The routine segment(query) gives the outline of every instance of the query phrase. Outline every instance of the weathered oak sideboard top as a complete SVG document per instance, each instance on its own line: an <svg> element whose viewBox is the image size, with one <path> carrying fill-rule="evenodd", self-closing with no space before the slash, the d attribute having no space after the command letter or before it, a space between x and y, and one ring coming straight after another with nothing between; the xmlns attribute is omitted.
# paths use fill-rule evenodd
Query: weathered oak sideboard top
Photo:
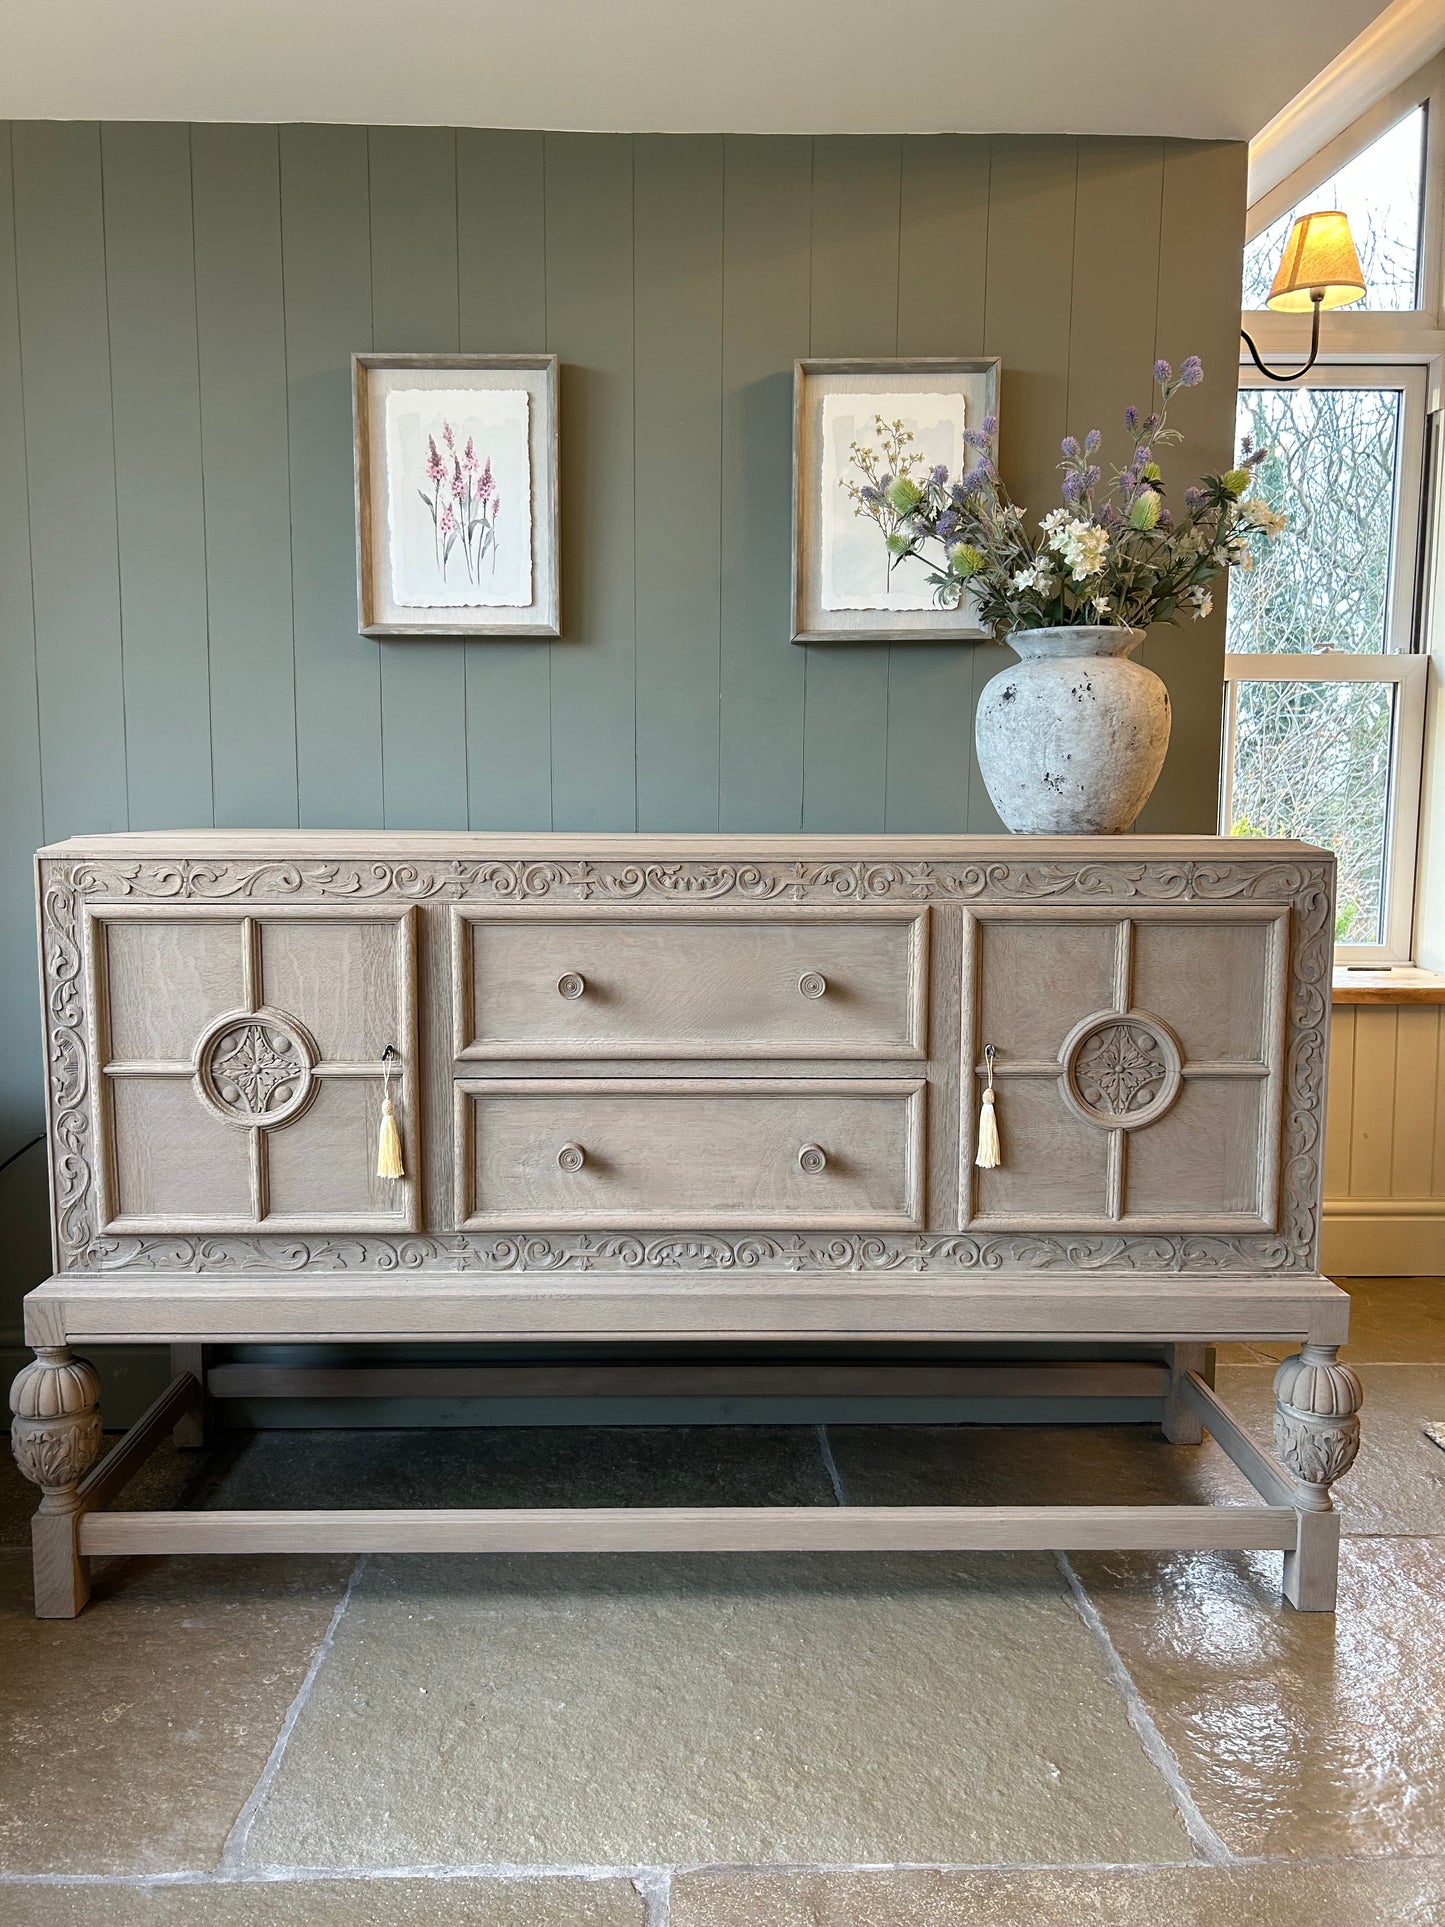
<svg viewBox="0 0 1445 1927"><path fill-rule="evenodd" d="M1337 1317L1317 1273L1321 1134L1330 991L1334 859L1304 843L1186 837L1088 839L191 831L72 838L38 857L57 1275L30 1303L35 1330L63 1303L66 1324L100 1335L269 1323L247 1294L270 1293L272 1335L418 1334L1028 1332L1060 1326L1033 1298L1075 1295L1079 1330L1150 1329L1149 1304L1218 1306L1218 1335L1313 1293L1316 1323ZM374 1156L388 1046L407 1176L377 1178ZM993 1045L1002 1164L980 1171L973 1156L987 1045Z"/></svg>

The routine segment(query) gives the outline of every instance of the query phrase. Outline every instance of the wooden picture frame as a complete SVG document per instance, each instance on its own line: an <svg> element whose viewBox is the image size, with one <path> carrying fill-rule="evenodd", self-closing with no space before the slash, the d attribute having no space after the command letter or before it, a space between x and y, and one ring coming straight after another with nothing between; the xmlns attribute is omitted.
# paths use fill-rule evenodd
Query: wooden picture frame
<svg viewBox="0 0 1445 1927"><path fill-rule="evenodd" d="M950 642L979 640L987 634L967 602L960 608L847 606L862 551L850 540L847 558L825 586L825 560L841 532L829 507L840 476L823 472L840 464L824 405L828 397L859 396L861 403L913 395L958 404L939 413L931 433L939 438L939 455L946 447L951 472L956 473L963 456L959 428L977 429L986 417L997 416L1000 364L997 357L912 359L803 358L794 363L792 584L791 591L791 641L801 644L893 641ZM868 533L876 538L879 570L887 569L883 533L870 525ZM927 581L922 565L913 563L919 585ZM909 586L912 601L925 592Z"/></svg>
<svg viewBox="0 0 1445 1927"><path fill-rule="evenodd" d="M363 353L352 356L358 622L360 634L372 637L557 637L560 633L558 362L556 355Z"/></svg>

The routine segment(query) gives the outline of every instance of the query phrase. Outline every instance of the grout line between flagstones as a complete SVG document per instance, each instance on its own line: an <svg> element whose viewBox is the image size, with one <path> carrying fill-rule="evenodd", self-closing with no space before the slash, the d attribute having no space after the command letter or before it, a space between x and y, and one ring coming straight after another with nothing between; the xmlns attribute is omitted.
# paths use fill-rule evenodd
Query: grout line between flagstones
<svg viewBox="0 0 1445 1927"><path fill-rule="evenodd" d="M1162 1778L1189 1836L1203 1858L1214 1866L1234 1865L1235 1857L1202 1812L1188 1786L1177 1759L1160 1732L1103 1621L1067 1555L1061 1551L1054 1554L1077 1612L1101 1649L1109 1676L1124 1701L1126 1715L1147 1758Z"/></svg>
<svg viewBox="0 0 1445 1927"><path fill-rule="evenodd" d="M290 1705L262 1770L228 1835L222 1849L220 1864L223 1869L237 1867L244 1858L251 1831L279 1770L292 1735L366 1566L366 1554L356 1559L344 1590L298 1690Z"/></svg>
<svg viewBox="0 0 1445 1927"><path fill-rule="evenodd" d="M659 1869L634 1877L632 1884L644 1902L644 1916L643 1927L670 1927L670 1908L671 1886L673 1875L671 1869Z"/></svg>
<svg viewBox="0 0 1445 1927"><path fill-rule="evenodd" d="M837 1504L842 1508L849 1504L843 1480L834 1455L826 1424L820 1424L816 1427L822 1462L829 1478Z"/></svg>

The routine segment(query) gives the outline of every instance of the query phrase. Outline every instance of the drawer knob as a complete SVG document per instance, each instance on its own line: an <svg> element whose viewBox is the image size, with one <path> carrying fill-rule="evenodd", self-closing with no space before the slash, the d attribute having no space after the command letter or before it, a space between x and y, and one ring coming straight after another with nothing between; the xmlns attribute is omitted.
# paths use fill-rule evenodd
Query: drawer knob
<svg viewBox="0 0 1445 1927"><path fill-rule="evenodd" d="M800 977L798 987L801 994L805 997L811 999L821 998L827 990L827 982L822 974L815 972L808 972Z"/></svg>
<svg viewBox="0 0 1445 1927"><path fill-rule="evenodd" d="M564 973L558 980L557 991L564 998L570 1000L580 999L585 993L586 985L584 977L579 973Z"/></svg>
<svg viewBox="0 0 1445 1927"><path fill-rule="evenodd" d="M821 1174L827 1167L827 1158L823 1149L815 1143L803 1145L798 1154L798 1167L804 1174L813 1175Z"/></svg>
<svg viewBox="0 0 1445 1927"><path fill-rule="evenodd" d="M574 1142L568 1142L562 1146L557 1155L557 1162L560 1169L566 1172L574 1173L582 1169L586 1161L583 1147Z"/></svg>

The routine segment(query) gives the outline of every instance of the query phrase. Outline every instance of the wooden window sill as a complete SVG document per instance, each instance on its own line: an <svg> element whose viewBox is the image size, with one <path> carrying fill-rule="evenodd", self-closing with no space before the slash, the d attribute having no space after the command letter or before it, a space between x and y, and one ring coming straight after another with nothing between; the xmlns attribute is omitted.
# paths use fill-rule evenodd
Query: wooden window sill
<svg viewBox="0 0 1445 1927"><path fill-rule="evenodd" d="M1426 971L1415 966L1401 966L1376 970L1336 968L1333 974L1332 1002L1336 1005L1390 1005L1445 1004L1445 972Z"/></svg>

